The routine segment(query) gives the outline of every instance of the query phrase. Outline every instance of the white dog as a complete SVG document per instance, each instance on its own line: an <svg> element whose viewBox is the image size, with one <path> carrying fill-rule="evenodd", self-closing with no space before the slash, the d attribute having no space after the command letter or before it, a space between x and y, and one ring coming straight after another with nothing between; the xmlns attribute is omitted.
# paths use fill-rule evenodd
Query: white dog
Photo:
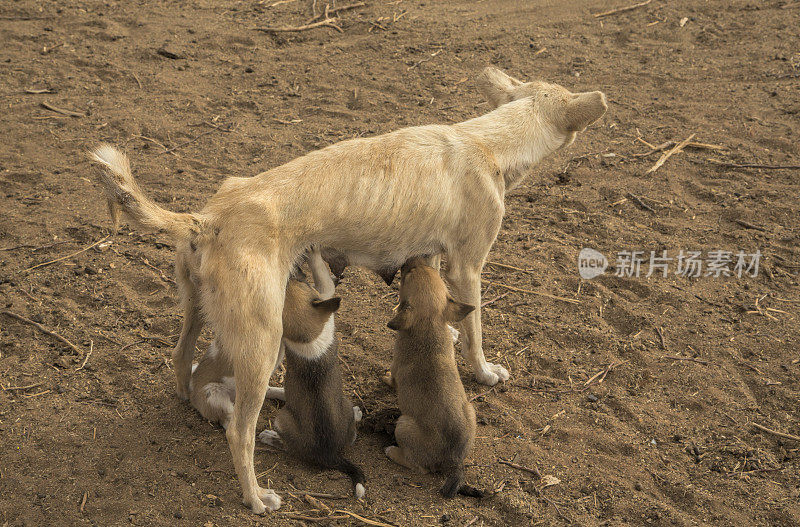
<svg viewBox="0 0 800 527"><path fill-rule="evenodd" d="M456 300L480 307L480 272L501 225L506 191L519 184L530 168L555 151L572 143L577 133L601 117L607 109L602 92L572 93L560 86L538 82L524 83L490 67L482 73L480 84L495 111L458 124L411 127L376 137L347 140L311 153L251 178L230 177L199 213L168 212L144 195L132 176L127 157L109 145L100 146L91 157L106 167L103 182L115 221L121 209L142 225L168 231L177 239L176 269L185 314L182 333L173 355L179 396L187 397L194 345L204 319L212 325L221 348L233 365L236 388L235 412L226 432L245 504L258 514L278 506L275 495L257 484L253 463L256 421L279 353L285 288L293 263L312 245L332 248L344 254L350 263L378 270L398 268L411 256L446 254L448 263L446 274ZM509 377L504 367L486 362L481 345L480 308L476 309L462 321L466 357L480 382L491 385Z"/></svg>

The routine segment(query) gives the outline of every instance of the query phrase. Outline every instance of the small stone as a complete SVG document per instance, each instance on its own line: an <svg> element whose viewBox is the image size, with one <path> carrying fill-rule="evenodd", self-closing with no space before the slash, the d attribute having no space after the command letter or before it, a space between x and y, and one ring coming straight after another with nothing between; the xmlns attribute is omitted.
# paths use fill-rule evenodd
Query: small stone
<svg viewBox="0 0 800 527"><path fill-rule="evenodd" d="M587 399L591 402L598 402L599 398L595 395L590 393L590 394L587 395Z"/></svg>
<svg viewBox="0 0 800 527"><path fill-rule="evenodd" d="M445 513L445 514L442 515L440 519L440 523L446 523L450 521L451 520L451 516L450 515Z"/></svg>
<svg viewBox="0 0 800 527"><path fill-rule="evenodd" d="M180 511L176 511L173 516L177 519L182 519L183 517L182 512Z"/></svg>
<svg viewBox="0 0 800 527"><path fill-rule="evenodd" d="M642 491L643 489L642 485L638 482L637 481L634 485L634 489L637 491Z"/></svg>

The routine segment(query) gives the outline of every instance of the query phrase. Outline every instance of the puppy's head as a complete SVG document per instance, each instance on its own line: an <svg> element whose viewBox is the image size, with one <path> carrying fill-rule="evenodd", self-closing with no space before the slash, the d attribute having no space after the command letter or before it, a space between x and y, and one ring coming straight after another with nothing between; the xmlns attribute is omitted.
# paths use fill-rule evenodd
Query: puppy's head
<svg viewBox="0 0 800 527"><path fill-rule="evenodd" d="M576 133L580 132L603 116L607 109L606 96L600 91L573 93L559 85L540 82L524 82L514 78L497 68L489 66L477 78L479 88L493 108L522 99L531 99L534 115L538 115L567 136L565 146L573 141Z"/></svg>
<svg viewBox="0 0 800 527"><path fill-rule="evenodd" d="M458 322L474 310L474 306L455 301L449 294L446 287L437 270L425 264L425 260L418 258L412 258L402 266L399 295L400 300L395 317L387 324L390 329L401 331L407 331L416 324L425 321L444 324Z"/></svg>
<svg viewBox="0 0 800 527"><path fill-rule="evenodd" d="M334 312L339 309L341 298L335 297L325 300L320 299L319 294L310 285L291 278L287 285L283 314L283 337L293 342L306 343L314 341L321 333L324 327Z"/></svg>

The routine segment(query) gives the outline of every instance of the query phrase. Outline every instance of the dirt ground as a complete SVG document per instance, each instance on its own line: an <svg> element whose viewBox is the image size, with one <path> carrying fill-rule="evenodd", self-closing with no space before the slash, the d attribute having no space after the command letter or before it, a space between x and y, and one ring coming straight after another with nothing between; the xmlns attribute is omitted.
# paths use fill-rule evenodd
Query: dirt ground
<svg viewBox="0 0 800 527"><path fill-rule="evenodd" d="M336 322L347 387L367 417L351 457L367 470L367 499L324 499L328 506L391 525L800 525L800 442L754 429L752 422L787 434L800 434L799 169L737 169L713 163L800 164L800 4L791 0L655 1L630 11L599 18L592 15L636 1L367 1L368 6L341 12L341 33L330 27L277 36L255 31L256 26L301 24L311 18L311 1L9 1L0 6L0 129L0 308L28 317L74 342L81 354L30 325L0 314L0 525L300 525L290 514L317 515L295 489L344 495L350 486L342 474L313 470L263 447L255 453L261 481L287 498L281 511L257 518L242 506L225 436L175 396L169 356L179 328L170 238L125 226L114 236L93 170L82 152L104 140L127 150L141 184L158 202L178 211L197 210L226 176L249 176L336 141L417 124L458 122L487 111L472 79L489 62L525 79L544 79L578 90L602 89L610 99L609 113L507 195L507 216L490 259L522 270L487 265L485 280L574 300L577 304L487 284L483 317L486 354L512 372L510 381L486 393L460 360L465 387L474 400L480 428L467 472L469 482L489 492L484 500L439 498L440 478L401 471L383 457L396 399L378 378L390 362L392 335L386 327L395 292L370 273L350 269L339 289L344 303ZM755 277L614 277L581 280L576 259L581 247L597 248L612 260L619 250L761 251L760 273ZM646 147L685 138L723 149L687 148L647 174L661 154ZM508 460L561 481L545 489L542 479L498 461ZM277 404L266 402L258 430L276 414ZM338 513L322 525L363 524ZM42 107L42 103L81 114L71 117ZM199 346L203 351L213 337L205 332Z"/></svg>

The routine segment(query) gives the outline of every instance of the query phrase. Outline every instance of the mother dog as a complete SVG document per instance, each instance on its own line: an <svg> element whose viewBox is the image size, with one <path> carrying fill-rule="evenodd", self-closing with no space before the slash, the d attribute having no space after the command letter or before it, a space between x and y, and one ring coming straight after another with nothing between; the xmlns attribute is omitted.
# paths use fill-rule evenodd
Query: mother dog
<svg viewBox="0 0 800 527"><path fill-rule="evenodd" d="M146 197L133 179L126 156L109 146L100 146L92 158L106 167L103 182L115 221L121 209L142 225L168 231L178 240L176 269L185 314L181 337L173 354L179 396L187 397L194 345L204 319L212 325L220 349L232 361L237 391L233 418L226 432L245 504L258 514L281 505L276 493L258 486L253 461L256 421L279 353L285 285L294 262L312 245L334 248L354 264L378 270L397 268L410 256L446 254L448 265L446 275L456 300L480 307L480 272L502 223L505 193L519 184L530 168L555 151L572 143L577 133L601 117L607 109L602 92L572 93L560 86L539 82L523 83L490 66L480 76L480 87L495 110L478 118L456 124L412 127L375 137L348 140L311 153L251 178L229 177L202 211L192 214L168 212ZM466 357L481 383L492 385L509 377L503 366L486 362L481 345L480 308L462 322Z"/></svg>

